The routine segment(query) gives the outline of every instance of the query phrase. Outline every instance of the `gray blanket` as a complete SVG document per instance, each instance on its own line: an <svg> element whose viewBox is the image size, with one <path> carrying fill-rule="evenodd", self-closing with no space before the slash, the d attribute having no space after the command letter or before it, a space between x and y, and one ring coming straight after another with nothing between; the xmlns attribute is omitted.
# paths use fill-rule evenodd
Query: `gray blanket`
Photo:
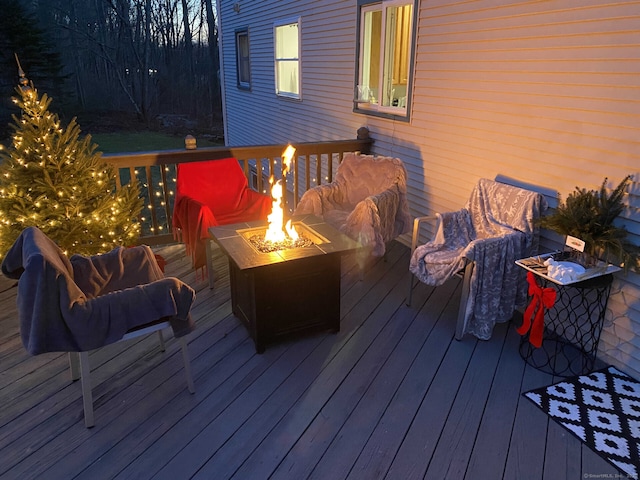
<svg viewBox="0 0 640 480"><path fill-rule="evenodd" d="M537 252L538 232L536 221L546 207L546 201L541 194L481 178L472 193L466 207L458 211L439 214L436 234L433 240L415 249L410 262L410 271L423 282L430 285L441 285L464 267L467 261L475 262L470 284L469 300L466 307L463 333L470 333L481 339L489 339L495 323L508 321L513 315L515 308L523 306L527 298L525 271L514 263L517 259L527 257Z"/></svg>
<svg viewBox="0 0 640 480"><path fill-rule="evenodd" d="M165 278L149 247L117 248L106 254L89 257L74 255L69 259L52 240L36 227L24 229L1 263L4 276L19 280L17 299L22 341L27 351L33 355L55 351L87 351L118 341L128 330L163 319L170 321L175 336L187 335L195 326L190 316L190 309L195 297L193 289L176 278Z"/></svg>

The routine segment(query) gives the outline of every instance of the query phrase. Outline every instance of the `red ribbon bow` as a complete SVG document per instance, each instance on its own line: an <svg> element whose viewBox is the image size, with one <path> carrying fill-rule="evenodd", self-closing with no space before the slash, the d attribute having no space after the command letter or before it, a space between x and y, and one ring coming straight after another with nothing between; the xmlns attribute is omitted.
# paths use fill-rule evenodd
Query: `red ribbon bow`
<svg viewBox="0 0 640 480"><path fill-rule="evenodd" d="M538 285L535 277L532 272L527 272L527 281L529 285L528 293L532 298L524 313L523 323L516 331L522 336L530 330L529 339L530 343L537 348L541 347L544 327L544 309L553 307L556 299L556 289L549 287L543 288ZM535 310L535 317L532 324L531 320L533 316Z"/></svg>

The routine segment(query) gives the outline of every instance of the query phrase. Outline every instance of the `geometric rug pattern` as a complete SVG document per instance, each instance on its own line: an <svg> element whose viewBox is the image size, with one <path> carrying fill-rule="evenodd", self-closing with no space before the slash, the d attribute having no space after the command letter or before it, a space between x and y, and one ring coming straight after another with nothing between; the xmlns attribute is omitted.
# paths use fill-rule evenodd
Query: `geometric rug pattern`
<svg viewBox="0 0 640 480"><path fill-rule="evenodd" d="M640 472L640 383L612 366L589 374L570 378L553 385L532 390L522 394L601 456L631 478L637 479Z"/></svg>

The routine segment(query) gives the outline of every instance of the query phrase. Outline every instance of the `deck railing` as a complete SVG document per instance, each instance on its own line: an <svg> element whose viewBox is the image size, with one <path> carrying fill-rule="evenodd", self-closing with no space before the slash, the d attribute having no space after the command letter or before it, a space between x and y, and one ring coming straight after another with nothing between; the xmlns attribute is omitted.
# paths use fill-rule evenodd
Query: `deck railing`
<svg viewBox="0 0 640 480"><path fill-rule="evenodd" d="M273 175L277 180L281 175L281 156L287 145L283 144L230 147L224 146L192 149L113 154L104 155L104 159L119 170L116 181L118 189L130 182L134 177L138 180L144 201L144 206L141 216L141 241L151 245L174 242L171 222L174 202L176 175L176 165L181 163L223 159L233 157L239 160L252 188L257 191L268 193L270 187L267 180ZM288 205L296 206L303 193L311 187L332 181L336 169L346 152L358 151L369 154L372 141L366 128L362 127L358 130L356 139L318 142L293 143L296 150L291 169L287 176Z"/></svg>

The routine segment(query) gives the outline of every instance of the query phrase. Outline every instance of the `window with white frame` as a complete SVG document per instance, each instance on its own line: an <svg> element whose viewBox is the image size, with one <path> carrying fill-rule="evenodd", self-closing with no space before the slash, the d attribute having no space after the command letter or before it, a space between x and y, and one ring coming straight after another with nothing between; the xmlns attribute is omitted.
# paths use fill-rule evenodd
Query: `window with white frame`
<svg viewBox="0 0 640 480"><path fill-rule="evenodd" d="M250 89L251 85L249 51L249 37L248 28L236 30L236 59L237 81L237 86L242 89Z"/></svg>
<svg viewBox="0 0 640 480"><path fill-rule="evenodd" d="M408 106L411 90L411 78L413 51L414 0L385 0L375 2L360 0L358 71L355 90L355 109L366 113L371 112L400 117L408 117Z"/></svg>
<svg viewBox="0 0 640 480"><path fill-rule="evenodd" d="M282 96L298 99L300 98L300 39L299 35L300 29L300 18L296 19L274 24L275 79L276 94Z"/></svg>

